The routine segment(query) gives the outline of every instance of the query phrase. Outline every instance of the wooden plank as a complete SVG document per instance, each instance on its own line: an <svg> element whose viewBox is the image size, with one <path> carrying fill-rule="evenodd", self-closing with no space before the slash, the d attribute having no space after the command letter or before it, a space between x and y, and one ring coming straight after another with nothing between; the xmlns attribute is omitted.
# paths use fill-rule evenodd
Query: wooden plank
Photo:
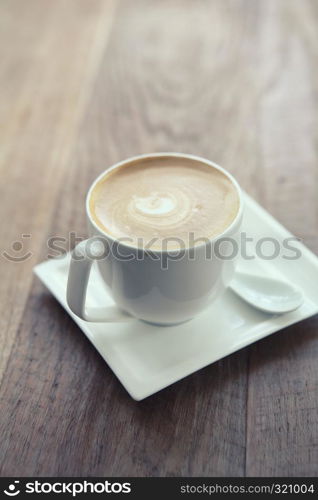
<svg viewBox="0 0 318 500"><path fill-rule="evenodd" d="M7 359L10 354L32 281L32 268L38 259L61 185L70 163L74 142L92 84L109 33L114 5L112 1L93 0L88 10L86 0L57 0L49 8L46 2L35 0L25 3L10 0L1 3L0 54L0 77L1 93L0 98L1 146L0 161L1 181L2 250L15 257L21 257L30 252L34 255L19 264L2 257L0 261L1 282L0 287L0 300L2 311L0 322L0 342L3 347L0 352L0 381ZM17 241L23 244L22 250L16 251L11 246ZM29 238L23 238L22 234L28 234Z"/></svg>
<svg viewBox="0 0 318 500"><path fill-rule="evenodd" d="M266 92L263 97L260 117L263 166L264 203L288 228L302 238L313 250L317 251L317 129L317 43L313 36L316 31L318 11L316 2L282 2L271 1L263 3L260 68L262 77L268 81ZM318 472L318 404L317 365L318 339L317 335L318 321L315 317L287 329L253 346L250 356L248 406L246 474L252 476L316 476Z"/></svg>
<svg viewBox="0 0 318 500"><path fill-rule="evenodd" d="M265 88L260 107L259 124L259 137L261 146L264 187L264 205L297 236L308 235L316 235L318 224L317 193L317 134L318 126L317 81L315 69L317 62L317 52L311 52L318 46L312 34L316 31L317 13L309 2L293 0L289 2L278 2L272 0L262 3L263 12L260 36L260 76L263 80Z"/></svg>
<svg viewBox="0 0 318 500"><path fill-rule="evenodd" d="M277 476L298 477L309 476L316 477L318 470L318 430L317 407L318 390L317 375L317 365L318 343L317 339L318 317L303 321L301 325L295 325L258 343L251 349L249 374L248 417L247 427L248 431L246 472L247 476Z"/></svg>

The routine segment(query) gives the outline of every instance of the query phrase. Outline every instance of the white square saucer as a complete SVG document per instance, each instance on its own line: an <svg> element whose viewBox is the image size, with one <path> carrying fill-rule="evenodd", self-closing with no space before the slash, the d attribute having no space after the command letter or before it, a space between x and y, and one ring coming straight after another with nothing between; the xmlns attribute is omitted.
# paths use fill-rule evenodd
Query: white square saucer
<svg viewBox="0 0 318 500"><path fill-rule="evenodd" d="M303 290L305 301L297 311L278 316L263 313L250 306L229 290L219 299L194 319L181 325L165 327L155 326L136 320L112 323L87 323L76 317L69 309L66 303L66 288L69 260L69 254L65 257L43 262L34 268L35 273L71 316L99 352L132 397L136 400L141 400L198 370L268 335L317 313L318 309L318 258L302 244L293 242L301 252L301 256L296 260L289 260L284 257L293 255L289 251L281 252L280 256L272 260L265 260L258 257L248 260L241 258L238 266L240 270L281 278L296 284ZM254 241L248 243L248 255L255 255L255 242L263 238L275 238L283 248L285 239L293 236L252 199L245 194L245 212L242 231ZM97 270L92 269L87 299L90 306L112 305L113 301L107 292ZM269 255L273 244L269 241L263 241L262 252Z"/></svg>

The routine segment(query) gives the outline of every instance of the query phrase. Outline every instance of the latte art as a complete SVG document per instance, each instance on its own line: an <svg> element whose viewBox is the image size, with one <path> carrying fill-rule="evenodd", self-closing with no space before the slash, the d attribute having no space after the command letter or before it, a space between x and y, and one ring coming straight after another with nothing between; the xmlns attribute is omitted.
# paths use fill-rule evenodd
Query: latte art
<svg viewBox="0 0 318 500"><path fill-rule="evenodd" d="M166 228L171 230L174 226L176 228L190 216L192 207L189 197L179 189L171 190L168 188L167 192L163 193L156 192L151 192L149 196L143 197L134 196L131 203L129 204L127 214L131 223L137 224L140 226L148 226L150 230L162 229Z"/></svg>
<svg viewBox="0 0 318 500"><path fill-rule="evenodd" d="M131 208L133 210L135 210L147 216L150 215L156 215L161 216L166 215L172 211L177 208L177 200L172 196L169 197L165 194L161 195L157 192L152 192L149 196L143 198L136 196L133 197L133 202Z"/></svg>
<svg viewBox="0 0 318 500"><path fill-rule="evenodd" d="M189 245L189 234L195 239L204 237L211 238L223 232L233 221L238 211L239 201L237 190L229 178L219 170L196 160L163 157L156 159L145 159L118 168L103 177L93 189L90 200L90 210L93 218L101 229L115 238L129 238L128 244L136 246L145 246L152 241L151 249L162 249L163 240L166 240L165 248L181 248L177 240L182 241L185 246Z"/></svg>

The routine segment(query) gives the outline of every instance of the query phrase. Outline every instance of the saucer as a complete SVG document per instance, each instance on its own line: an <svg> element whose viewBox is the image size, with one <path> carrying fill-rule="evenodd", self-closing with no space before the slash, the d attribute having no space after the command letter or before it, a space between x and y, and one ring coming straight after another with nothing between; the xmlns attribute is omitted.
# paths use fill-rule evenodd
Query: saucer
<svg viewBox="0 0 318 500"><path fill-rule="evenodd" d="M318 258L301 243L289 240L292 236L283 226L245 193L245 212L242 230L251 241L247 240L246 253L247 258L240 257L238 270L282 279L293 283L302 289L305 298L303 305L295 311L281 315L270 315L257 310L243 301L230 290L194 319L180 325L163 327L151 325L135 319L128 322L100 323L88 323L78 318L71 312L66 303L66 287L70 255L60 258L46 261L34 267L34 272L66 310L93 344L134 400L141 400L149 396L200 369L266 336L311 316L318 312ZM113 305L113 301L107 292L94 263L88 289L87 303L91 306ZM296 247L301 256L293 260L294 251L287 250L289 246ZM279 243L280 255L269 260L276 248ZM262 239L261 244L257 250L256 242Z"/></svg>

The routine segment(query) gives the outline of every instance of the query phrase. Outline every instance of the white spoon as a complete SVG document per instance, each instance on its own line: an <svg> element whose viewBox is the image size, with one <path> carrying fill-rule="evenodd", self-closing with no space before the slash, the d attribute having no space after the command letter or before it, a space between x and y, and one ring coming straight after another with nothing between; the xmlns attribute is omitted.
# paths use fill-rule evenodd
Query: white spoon
<svg viewBox="0 0 318 500"><path fill-rule="evenodd" d="M237 272L233 280L230 284L230 288L245 301L256 308L269 313L286 313L295 310L302 304L304 300L302 292L296 287L286 282L274 279L246 273Z"/></svg>

